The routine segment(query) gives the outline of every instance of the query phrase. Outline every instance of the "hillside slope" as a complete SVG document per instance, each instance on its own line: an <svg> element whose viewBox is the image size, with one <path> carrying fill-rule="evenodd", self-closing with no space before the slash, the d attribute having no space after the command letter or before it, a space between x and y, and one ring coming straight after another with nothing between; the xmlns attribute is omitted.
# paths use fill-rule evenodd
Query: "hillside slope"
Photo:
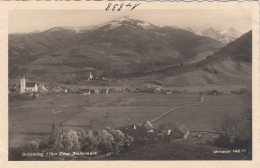
<svg viewBox="0 0 260 168"><path fill-rule="evenodd" d="M103 76L120 77L129 74L139 73L178 64L182 62L190 62L204 59L208 55L213 53L223 46L223 44L207 37L198 36L188 31L181 29L169 27L159 27L144 21L124 17L104 24L83 29L63 28L56 27L46 31L38 33L17 35L13 34L9 35L9 78L16 78L24 75L30 78L37 80L53 81L62 82L70 80L81 80L86 79L86 74L91 71L98 75Z"/></svg>
<svg viewBox="0 0 260 168"><path fill-rule="evenodd" d="M192 86L221 85L231 85L235 86L240 85L248 86L251 85L252 79L252 31L248 32L236 40L226 45L213 55L208 57L204 60L196 64L194 64L194 68L188 72L177 75L167 77L163 81L164 84L175 86Z"/></svg>

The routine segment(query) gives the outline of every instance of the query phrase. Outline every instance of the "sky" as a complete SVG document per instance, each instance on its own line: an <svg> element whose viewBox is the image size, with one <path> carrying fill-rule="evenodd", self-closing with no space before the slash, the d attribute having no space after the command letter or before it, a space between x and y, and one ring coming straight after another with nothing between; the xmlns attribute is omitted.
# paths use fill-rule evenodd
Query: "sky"
<svg viewBox="0 0 260 168"><path fill-rule="evenodd" d="M181 28L189 27L195 29L203 29L211 27L222 30L225 30L231 27L234 27L243 32L246 32L250 30L252 21L251 10L205 10L192 10L188 9L170 10L146 10L144 9L132 11L111 12L107 12L104 10L98 9L100 10L14 10L9 13L9 33L23 33L37 31L42 31L47 30L54 27L77 26L91 26L101 24L124 16L128 16L145 21L147 21L158 26L177 26Z"/></svg>

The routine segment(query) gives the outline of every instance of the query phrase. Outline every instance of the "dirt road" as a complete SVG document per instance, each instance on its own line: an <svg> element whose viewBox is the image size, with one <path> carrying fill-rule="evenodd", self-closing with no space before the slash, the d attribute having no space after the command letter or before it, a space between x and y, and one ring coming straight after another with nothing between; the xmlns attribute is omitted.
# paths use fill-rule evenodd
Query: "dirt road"
<svg viewBox="0 0 260 168"><path fill-rule="evenodd" d="M203 103L204 101L203 96L201 96L201 101L198 103L190 104L181 106L175 107L163 113L157 117L149 121L151 122L151 123L159 119L165 115L177 109L178 109L190 106L195 106Z"/></svg>

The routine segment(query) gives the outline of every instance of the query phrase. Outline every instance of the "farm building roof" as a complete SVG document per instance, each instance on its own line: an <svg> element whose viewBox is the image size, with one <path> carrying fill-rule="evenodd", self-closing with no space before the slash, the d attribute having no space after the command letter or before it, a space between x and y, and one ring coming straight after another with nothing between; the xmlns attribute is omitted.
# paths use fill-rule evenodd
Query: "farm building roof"
<svg viewBox="0 0 260 168"><path fill-rule="evenodd" d="M144 125L146 129L153 129L153 125L151 124L152 123L147 120L145 124Z"/></svg>
<svg viewBox="0 0 260 168"><path fill-rule="evenodd" d="M185 134L185 133L189 132L189 129L186 125L182 124L179 126L179 130L183 133Z"/></svg>

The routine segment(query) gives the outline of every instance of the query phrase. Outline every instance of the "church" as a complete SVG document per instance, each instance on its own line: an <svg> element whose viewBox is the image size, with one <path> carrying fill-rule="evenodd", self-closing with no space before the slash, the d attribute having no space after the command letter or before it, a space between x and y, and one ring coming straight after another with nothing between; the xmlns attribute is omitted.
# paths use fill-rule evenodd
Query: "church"
<svg viewBox="0 0 260 168"><path fill-rule="evenodd" d="M20 93L31 92L37 92L38 90L38 88L37 83L28 81L23 77L24 78L20 79Z"/></svg>

